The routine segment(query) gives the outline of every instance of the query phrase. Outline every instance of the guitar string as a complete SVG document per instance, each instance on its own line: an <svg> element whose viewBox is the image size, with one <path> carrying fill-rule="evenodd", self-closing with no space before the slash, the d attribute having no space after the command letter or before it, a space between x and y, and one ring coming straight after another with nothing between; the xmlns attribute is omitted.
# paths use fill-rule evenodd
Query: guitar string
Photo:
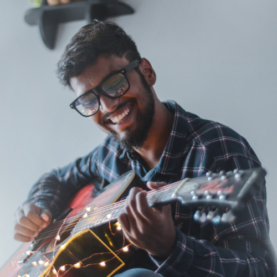
<svg viewBox="0 0 277 277"><path fill-rule="evenodd" d="M97 217L98 221L100 220L100 224L103 219L107 220L105 212L108 210L110 211L112 207L114 209L112 210L119 208L116 206L122 206L123 201L125 200L108 205L109 206L104 206L97 209L95 213L95 210L93 213L89 213L87 219L86 217L87 222L89 219ZM48 231L52 232L53 231L57 231L61 226L61 224L57 224L57 223L61 223L65 225L68 223L71 223L78 219L82 220L81 219L82 214L78 214L77 216L71 217L66 220L65 220L55 223L54 227L57 227L55 228L51 228L46 231ZM163 191L158 191L150 192L150 197L151 195L151 194L155 193L160 195L162 192L170 190L168 188L167 189L163 189ZM105 217L101 217L104 213ZM48 234L44 232L43 235L44 235ZM117 211L116 211L117 213L119 212Z"/></svg>
<svg viewBox="0 0 277 277"><path fill-rule="evenodd" d="M116 210L116 214L118 215L118 207L122 209L124 202L125 204L125 199L120 201L119 201L106 206L100 207L99 207L95 210L92 212L87 212L88 216L84 219L82 217L83 213L79 213L75 216L67 218L64 220L57 221L54 225L50 225L53 227L48 228L41 232L41 235L38 236L36 240L40 240L51 237L58 234L56 232L60 229L62 225L69 225L75 221L79 219L79 220L85 220L85 221L82 227L86 226L90 219L96 219L95 222L90 222L89 224L99 223L99 225L104 222L107 221L107 216L106 211ZM172 187L176 187L176 183L180 183L178 182L168 185L159 189L160 190L151 191L147 192L147 198L151 198L154 194L158 196L157 197L165 192L170 192L170 196L171 194ZM70 231L75 228L78 224L80 221L73 227L67 227L66 230ZM110 213L113 215L114 211ZM109 219L112 220L116 218L114 218Z"/></svg>
<svg viewBox="0 0 277 277"><path fill-rule="evenodd" d="M103 223L107 222L112 221L118 217L122 210L122 209L120 211L117 206L117 210L114 212L113 213L113 217L108 220L107 221L106 213L104 218L103 215L105 213L97 213L98 215L100 214L100 216L97 216L96 220L89 222L87 219L85 223L86 224L77 224L71 227L70 226L65 228L66 231L70 231L76 228L76 233L84 229L87 229L101 225ZM42 233L43 236L38 237L36 240L37 241L55 236L62 226L61 224L57 229L56 227L56 232L54 229L50 230L55 232ZM94 213L92 218L93 220L96 216ZM124 206L122 204L119 208L121 208ZM77 229L76 227L77 225Z"/></svg>

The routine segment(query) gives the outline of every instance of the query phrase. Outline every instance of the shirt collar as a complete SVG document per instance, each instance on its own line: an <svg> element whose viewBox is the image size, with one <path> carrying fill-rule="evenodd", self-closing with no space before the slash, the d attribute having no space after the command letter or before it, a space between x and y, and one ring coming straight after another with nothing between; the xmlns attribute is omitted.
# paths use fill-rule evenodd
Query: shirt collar
<svg viewBox="0 0 277 277"><path fill-rule="evenodd" d="M167 101L163 103L169 111L174 112L174 117L172 129L166 145L159 162L157 167L147 172L146 171L136 158L136 153L130 153L124 149L119 158L123 158L125 157L131 161L132 169L141 174L141 177L148 179L152 179L149 177L158 173L162 174L171 175L177 175L179 171L177 165L182 166L183 154L186 143L186 140L188 131L187 118L187 114L185 110L174 101Z"/></svg>
<svg viewBox="0 0 277 277"><path fill-rule="evenodd" d="M185 110L174 101L165 101L164 104L168 110L174 113L174 119L172 129L166 145L161 157L158 165L156 168L157 171L162 174L169 174L174 175L178 174L177 165L182 166L181 162L183 159L183 155L186 143L187 134L188 134L187 114Z"/></svg>

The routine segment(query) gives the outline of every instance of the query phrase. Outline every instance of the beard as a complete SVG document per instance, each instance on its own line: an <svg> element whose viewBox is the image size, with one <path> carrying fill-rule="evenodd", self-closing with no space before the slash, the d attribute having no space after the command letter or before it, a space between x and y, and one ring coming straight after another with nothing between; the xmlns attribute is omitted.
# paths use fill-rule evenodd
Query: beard
<svg viewBox="0 0 277 277"><path fill-rule="evenodd" d="M133 130L126 130L126 135L124 139L119 139L117 134L111 131L110 135L117 141L122 149L125 149L130 152L135 152L134 147L138 148L142 147L148 136L149 130L152 124L153 118L155 111L155 104L153 94L149 85L146 81L144 76L138 68L137 71L140 76L141 81L144 89L145 101L147 103L146 108L142 111L138 111L137 115L137 119L136 128Z"/></svg>

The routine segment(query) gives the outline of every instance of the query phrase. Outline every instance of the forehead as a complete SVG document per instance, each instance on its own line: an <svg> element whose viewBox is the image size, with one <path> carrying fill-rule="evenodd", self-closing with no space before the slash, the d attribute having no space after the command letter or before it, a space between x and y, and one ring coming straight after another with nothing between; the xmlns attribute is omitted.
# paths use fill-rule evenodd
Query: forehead
<svg viewBox="0 0 277 277"><path fill-rule="evenodd" d="M121 58L113 55L109 56L101 56L92 64L85 68L83 72L79 76L75 76L70 79L70 84L73 90L78 96L90 90L95 88L107 75L114 71L120 70L129 64L129 61L124 57Z"/></svg>

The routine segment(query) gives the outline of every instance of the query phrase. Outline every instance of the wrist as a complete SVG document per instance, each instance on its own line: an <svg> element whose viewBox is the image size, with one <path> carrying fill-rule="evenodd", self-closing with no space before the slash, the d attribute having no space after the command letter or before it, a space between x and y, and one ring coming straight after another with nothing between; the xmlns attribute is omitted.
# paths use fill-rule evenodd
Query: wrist
<svg viewBox="0 0 277 277"><path fill-rule="evenodd" d="M159 250L154 253L150 253L153 257L154 258L158 260L165 260L172 252L177 240L177 234L175 229L174 227L174 231L172 236L168 239L166 244L159 244L161 245Z"/></svg>

